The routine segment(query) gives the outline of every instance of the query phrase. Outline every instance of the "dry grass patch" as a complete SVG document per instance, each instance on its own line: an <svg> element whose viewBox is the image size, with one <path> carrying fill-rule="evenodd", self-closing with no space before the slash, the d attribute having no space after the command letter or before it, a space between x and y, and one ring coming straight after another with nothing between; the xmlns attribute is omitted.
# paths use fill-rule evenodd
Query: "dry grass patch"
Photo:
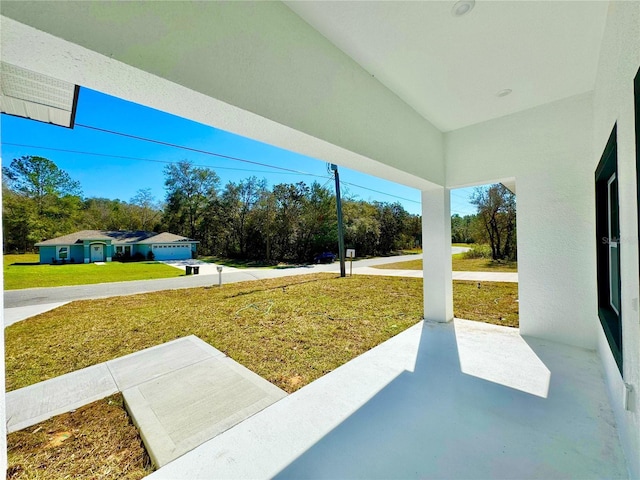
<svg viewBox="0 0 640 480"><path fill-rule="evenodd" d="M517 262L498 262L488 259L480 258L472 259L464 258L464 254L456 254L452 256L452 271L470 271L493 272L517 272ZM386 269L409 270L422 270L423 266L422 259L373 266L373 268Z"/></svg>
<svg viewBox="0 0 640 480"><path fill-rule="evenodd" d="M165 291L132 296L75 302L8 327L5 331L7 389L12 390L188 335L196 335L287 392L294 391L418 322L422 315L422 282L418 279L353 276L342 279L329 273L240 283L218 287Z"/></svg>
<svg viewBox="0 0 640 480"><path fill-rule="evenodd" d="M332 274L317 274L226 285L220 290L216 287L165 291L132 296L75 302L5 328L6 380L7 390L12 390L192 334L211 344L254 372L288 392L298 389L418 322L423 314L422 279L373 276L336 277ZM455 282L454 287L454 311L457 317L516 327L518 320L517 284L484 282L479 290L476 282Z"/></svg>
<svg viewBox="0 0 640 480"><path fill-rule="evenodd" d="M486 322L498 325L513 327L519 327L518 292L518 287L517 283L495 282L453 281L454 315L459 318Z"/></svg>
<svg viewBox="0 0 640 480"><path fill-rule="evenodd" d="M123 406L122 396L118 394L79 408L73 412L60 415L34 426L8 435L8 463L7 480L36 479L117 479L136 480L148 475L153 471L150 462L137 431L131 422Z"/></svg>

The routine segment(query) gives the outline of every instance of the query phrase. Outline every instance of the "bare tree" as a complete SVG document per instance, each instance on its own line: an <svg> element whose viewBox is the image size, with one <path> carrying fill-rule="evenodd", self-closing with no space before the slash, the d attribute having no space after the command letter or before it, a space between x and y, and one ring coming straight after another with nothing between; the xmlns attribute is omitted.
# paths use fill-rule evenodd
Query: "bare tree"
<svg viewBox="0 0 640 480"><path fill-rule="evenodd" d="M471 197L471 203L477 206L478 212L476 218L483 230L485 238L491 246L493 260L515 260L517 255L516 238L516 206L515 195L502 184L495 184L488 187L477 187Z"/></svg>

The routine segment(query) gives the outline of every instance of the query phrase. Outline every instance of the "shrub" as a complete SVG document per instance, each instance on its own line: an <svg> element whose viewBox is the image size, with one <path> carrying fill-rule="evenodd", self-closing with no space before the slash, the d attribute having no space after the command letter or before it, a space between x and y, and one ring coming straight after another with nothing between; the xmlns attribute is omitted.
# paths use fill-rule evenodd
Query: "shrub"
<svg viewBox="0 0 640 480"><path fill-rule="evenodd" d="M144 261L145 259L145 255L140 252L136 252L132 257L133 261Z"/></svg>
<svg viewBox="0 0 640 480"><path fill-rule="evenodd" d="M149 250L147 254L147 260L152 261L155 259L155 255L154 255L153 251Z"/></svg>
<svg viewBox="0 0 640 480"><path fill-rule="evenodd" d="M492 252L490 246L486 245L475 245L469 250L464 253L464 258L471 259L483 258L490 259L492 258Z"/></svg>

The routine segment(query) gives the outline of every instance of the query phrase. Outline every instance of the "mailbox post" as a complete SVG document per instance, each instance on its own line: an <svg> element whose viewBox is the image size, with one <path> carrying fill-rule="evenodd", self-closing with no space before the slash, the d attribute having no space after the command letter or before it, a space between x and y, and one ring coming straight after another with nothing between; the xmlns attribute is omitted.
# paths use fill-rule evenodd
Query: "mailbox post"
<svg viewBox="0 0 640 480"><path fill-rule="evenodd" d="M346 257L350 259L350 276L352 276L352 267L353 259L355 256L355 249L346 249Z"/></svg>
<svg viewBox="0 0 640 480"><path fill-rule="evenodd" d="M219 274L219 287L223 286L222 285L222 273L223 267L221 266L217 266L216 268Z"/></svg>

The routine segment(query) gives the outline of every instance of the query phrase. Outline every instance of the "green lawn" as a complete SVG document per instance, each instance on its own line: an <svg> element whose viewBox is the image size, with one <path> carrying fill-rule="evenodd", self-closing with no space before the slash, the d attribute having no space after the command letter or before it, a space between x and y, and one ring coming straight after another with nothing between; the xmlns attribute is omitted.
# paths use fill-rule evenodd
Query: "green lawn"
<svg viewBox="0 0 640 480"><path fill-rule="evenodd" d="M453 271L472 271L495 272L517 272L517 262L496 262L492 260L482 258L474 259L470 259L464 258L464 253L452 255L452 267ZM422 270L423 266L422 260L410 260L412 261L399 262L388 264L372 266L375 268L384 269L415 270Z"/></svg>
<svg viewBox="0 0 640 480"><path fill-rule="evenodd" d="M124 281L177 277L185 274L181 270L158 262L135 262L129 263L109 262L104 265L86 264L38 265L39 258L38 254L25 254L23 255L3 255L4 281L4 289L9 290L39 287L48 287L78 285Z"/></svg>
<svg viewBox="0 0 640 480"><path fill-rule="evenodd" d="M74 302L5 328L6 390L12 390L185 336L196 335L287 392L296 390L418 322L423 314L422 279L396 277L358 276L343 278L325 273L224 285L222 289L215 287L164 291L138 295ZM517 284L486 283L479 290L474 282L454 282L454 312L458 317L517 327L518 319Z"/></svg>

